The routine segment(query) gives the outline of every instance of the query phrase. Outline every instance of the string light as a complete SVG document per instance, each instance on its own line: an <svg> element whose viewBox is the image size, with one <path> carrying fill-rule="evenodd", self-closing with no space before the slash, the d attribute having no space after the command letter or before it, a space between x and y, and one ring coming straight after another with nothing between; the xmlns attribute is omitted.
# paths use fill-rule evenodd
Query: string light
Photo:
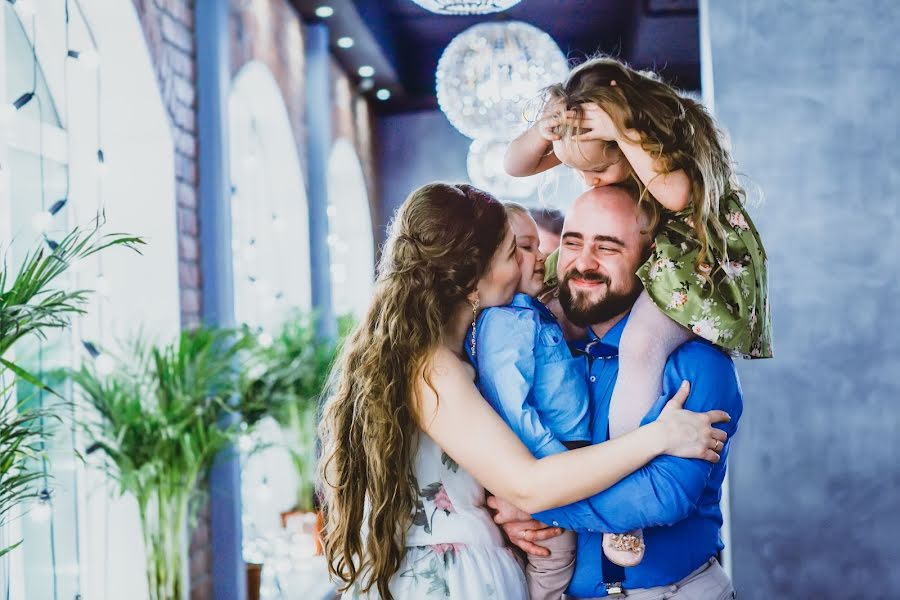
<svg viewBox="0 0 900 600"><path fill-rule="evenodd" d="M107 167L104 153L102 149L98 149L96 157L97 159L97 165L98 175L101 176L105 175Z"/></svg>
<svg viewBox="0 0 900 600"><path fill-rule="evenodd" d="M91 49L81 51L72 49L68 49L67 56L78 61L80 65L88 69L96 69L99 65L99 56L95 50Z"/></svg>
<svg viewBox="0 0 900 600"><path fill-rule="evenodd" d="M35 95L35 91L31 91L24 93L15 100L12 104L13 110L21 110L25 106L33 99Z"/></svg>

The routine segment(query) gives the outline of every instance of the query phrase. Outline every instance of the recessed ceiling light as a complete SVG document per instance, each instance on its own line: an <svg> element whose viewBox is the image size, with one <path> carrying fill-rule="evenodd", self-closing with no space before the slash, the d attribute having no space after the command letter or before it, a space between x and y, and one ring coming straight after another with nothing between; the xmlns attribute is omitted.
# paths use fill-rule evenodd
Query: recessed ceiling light
<svg viewBox="0 0 900 600"><path fill-rule="evenodd" d="M341 48L348 49L354 46L354 42L353 38L345 36L338 39L336 43Z"/></svg>
<svg viewBox="0 0 900 600"><path fill-rule="evenodd" d="M360 83L359 87L361 91L366 92L374 88L374 80L371 78L364 78Z"/></svg>
<svg viewBox="0 0 900 600"><path fill-rule="evenodd" d="M375 74L375 70L372 66L368 65L364 65L358 68L358 74L363 78L371 77Z"/></svg>
<svg viewBox="0 0 900 600"><path fill-rule="evenodd" d="M332 7L325 5L316 8L315 13L317 17L322 18L326 18L330 17L334 14L334 10Z"/></svg>
<svg viewBox="0 0 900 600"><path fill-rule="evenodd" d="M379 100L384 101L388 100L391 96L391 91L385 88L382 88L376 91L376 96Z"/></svg>

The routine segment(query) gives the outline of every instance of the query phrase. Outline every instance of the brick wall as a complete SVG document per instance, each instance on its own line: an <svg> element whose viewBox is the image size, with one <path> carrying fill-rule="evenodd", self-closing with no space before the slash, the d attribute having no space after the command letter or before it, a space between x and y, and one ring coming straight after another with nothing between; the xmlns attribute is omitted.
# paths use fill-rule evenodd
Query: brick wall
<svg viewBox="0 0 900 600"><path fill-rule="evenodd" d="M194 0L133 0L142 24L149 53L155 68L161 96L169 116L175 148L175 162L179 259L179 277L181 300L181 320L183 328L193 328L201 322L201 286L199 224L197 208L197 185L196 70L194 30ZM190 584L191 600L212 600L212 590L208 508L203 506L192 536L190 550Z"/></svg>
<svg viewBox="0 0 900 600"><path fill-rule="evenodd" d="M201 304L200 290L201 278L199 259L199 230L196 187L197 183L196 79L193 0L133 0L141 20L151 58L155 67L161 94L170 118L176 153L175 165L179 242L179 276L181 292L182 327L193 327L199 323Z"/></svg>

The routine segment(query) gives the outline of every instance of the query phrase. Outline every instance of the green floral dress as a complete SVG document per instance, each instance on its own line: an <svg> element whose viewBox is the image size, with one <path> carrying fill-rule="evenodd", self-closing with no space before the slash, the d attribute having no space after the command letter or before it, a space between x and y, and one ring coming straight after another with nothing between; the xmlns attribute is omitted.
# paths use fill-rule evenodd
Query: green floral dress
<svg viewBox="0 0 900 600"><path fill-rule="evenodd" d="M749 358L767 358L772 356L772 331L768 297L767 257L759 235L739 198L734 194L723 199L721 210L721 224L725 232L725 240L714 240L710 257L702 264L696 264L700 246L694 228L692 207L677 213L665 213L652 255L637 273L649 295L660 309L675 321L732 354ZM556 253L547 259L546 280L551 283L556 281Z"/></svg>
<svg viewBox="0 0 900 600"><path fill-rule="evenodd" d="M412 523L406 534L406 552L398 571L388 586L395 600L527 600L528 592L523 570L510 549L505 546L501 533L492 520L485 505L485 489L451 458L426 434L420 433L414 469L419 489L417 504ZM365 594L354 587L344 594L344 599L373 600L380 598L374 589Z"/></svg>

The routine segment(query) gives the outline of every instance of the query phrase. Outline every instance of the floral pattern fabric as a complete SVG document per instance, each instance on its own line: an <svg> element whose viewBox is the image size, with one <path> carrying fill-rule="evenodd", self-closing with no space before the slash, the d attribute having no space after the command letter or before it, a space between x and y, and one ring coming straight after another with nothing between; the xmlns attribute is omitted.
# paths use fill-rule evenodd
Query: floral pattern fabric
<svg viewBox="0 0 900 600"><path fill-rule="evenodd" d="M725 232L725 242L713 241L711 255L702 263L697 264L700 247L694 228L692 209L666 215L650 259L639 269L638 274L651 298L672 319L691 330L694 334L711 342L736 355L752 358L767 358L772 356L772 332L768 298L767 257L758 233L738 197L731 195L723 199L721 224Z"/></svg>
<svg viewBox="0 0 900 600"><path fill-rule="evenodd" d="M406 552L400 568L390 583L390 590L396 600L527 600L528 593L523 571L510 549L505 546L501 535L484 505L485 490L427 435L421 432L414 470L418 484L417 502L406 537ZM375 600L379 598L376 589L364 594L352 587L343 597L347 600Z"/></svg>

